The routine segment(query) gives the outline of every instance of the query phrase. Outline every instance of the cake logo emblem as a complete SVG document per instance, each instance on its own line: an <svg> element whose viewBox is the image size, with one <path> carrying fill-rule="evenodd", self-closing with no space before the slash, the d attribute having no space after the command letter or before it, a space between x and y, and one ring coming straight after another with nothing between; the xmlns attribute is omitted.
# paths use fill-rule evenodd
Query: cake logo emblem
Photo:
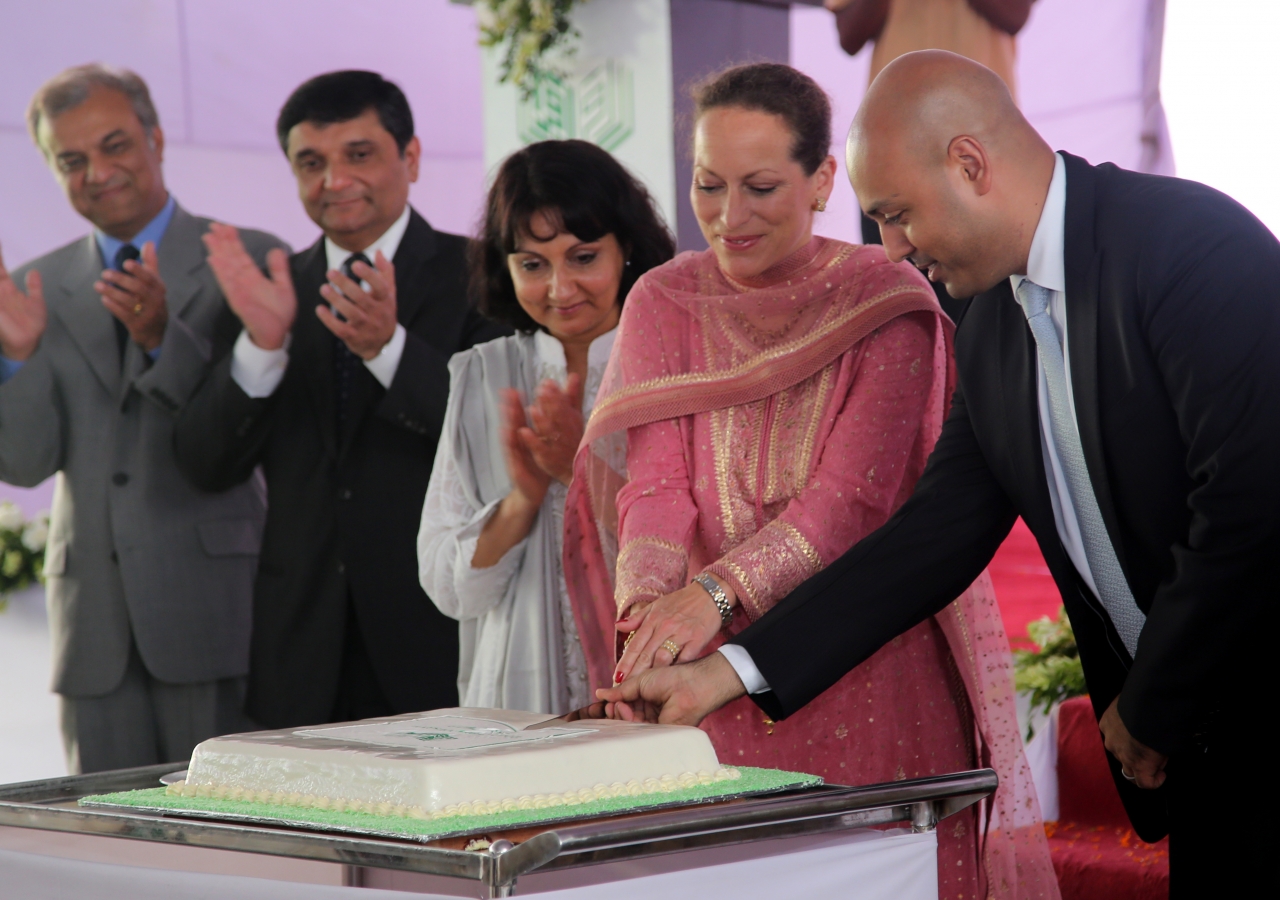
<svg viewBox="0 0 1280 900"><path fill-rule="evenodd" d="M423 716L415 719L366 724L344 725L320 729L307 729L293 732L298 736L389 748L404 748L414 756L476 752L498 747L542 742L583 735L595 730L582 728L545 728L527 732L500 721L462 716L445 715L441 716Z"/></svg>

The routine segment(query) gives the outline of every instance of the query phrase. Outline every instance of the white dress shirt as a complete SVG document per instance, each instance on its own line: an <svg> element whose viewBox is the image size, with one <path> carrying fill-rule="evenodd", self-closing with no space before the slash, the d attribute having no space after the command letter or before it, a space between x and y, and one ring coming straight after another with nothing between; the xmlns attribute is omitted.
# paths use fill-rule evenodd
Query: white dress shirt
<svg viewBox="0 0 1280 900"><path fill-rule="evenodd" d="M258 398L270 396L278 386L287 367L289 342L288 338L284 347L274 350L265 350L256 346L243 329L234 346L231 368L232 379L249 397ZM406 332L402 324L397 323L393 335L377 356L363 363L385 388L389 388L394 378L405 346ZM377 252L381 251L386 259L392 260L407 228L410 216L410 208L407 203L402 213L383 235L362 251L371 261L375 260ZM343 263L353 254L325 237L326 262L329 269L341 271ZM363 282L361 287L368 288L367 283Z"/></svg>
<svg viewBox="0 0 1280 900"><path fill-rule="evenodd" d="M1055 167L1040 219L1030 247L1026 275L1013 275L1010 279L1015 295L1024 278L1052 292L1049 313L1062 345L1066 369L1068 400L1073 423L1076 419L1073 394L1066 322L1065 263L1066 168L1061 154L1055 154ZM1059 453L1052 436L1050 403L1046 375L1037 353L1036 361L1039 421L1042 451L1057 533L1070 559L1083 579L1097 597L1098 591L1086 557L1077 514L1072 501ZM727 643L719 649L738 674L749 694L762 693L770 688L744 647Z"/></svg>
<svg viewBox="0 0 1280 900"><path fill-rule="evenodd" d="M1060 154L1055 154L1055 167L1043 210L1030 249L1026 275L1013 275L1010 279L1015 295L1024 278L1053 292L1050 300L1049 313L1062 345L1067 385L1067 396L1073 424L1077 422L1073 393L1067 326L1067 307L1065 293L1065 239L1066 171L1064 161ZM1087 560L1077 514L1072 501L1059 453L1053 439L1048 385L1043 365L1036 354L1038 411L1042 452L1057 533L1070 559L1094 595L1098 597L1098 591Z"/></svg>

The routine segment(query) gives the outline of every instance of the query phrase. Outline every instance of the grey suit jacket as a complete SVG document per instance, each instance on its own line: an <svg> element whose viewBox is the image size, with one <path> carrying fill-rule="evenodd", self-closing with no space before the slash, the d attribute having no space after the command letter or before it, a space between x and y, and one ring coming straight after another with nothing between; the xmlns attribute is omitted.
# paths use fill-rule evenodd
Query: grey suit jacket
<svg viewBox="0 0 1280 900"><path fill-rule="evenodd" d="M92 286L104 267L92 235L45 255L13 273L19 286L31 268L41 271L49 314L47 328L36 354L0 388L0 480L31 487L57 472L45 569L54 659L53 690L68 696L99 696L114 690L123 676L133 640L150 674L165 682L184 684L244 675L248 668L252 592L265 509L265 491L259 478L217 494L196 489L178 470L173 453L172 425L215 355L225 353L240 330L206 263L201 237L210 223L177 208L158 248L159 270L166 287L169 319L158 359L153 364L138 345L128 341L122 366L112 318ZM241 231L247 249L261 266L270 247L288 247L268 233Z"/></svg>

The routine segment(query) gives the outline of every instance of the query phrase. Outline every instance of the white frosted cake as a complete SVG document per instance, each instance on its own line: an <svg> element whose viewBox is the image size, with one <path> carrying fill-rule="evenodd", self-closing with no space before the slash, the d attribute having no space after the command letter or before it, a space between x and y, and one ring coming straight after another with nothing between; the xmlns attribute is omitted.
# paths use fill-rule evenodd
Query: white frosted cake
<svg viewBox="0 0 1280 900"><path fill-rule="evenodd" d="M738 771L721 767L707 735L694 727L637 724L610 720L584 720L560 726L529 729L547 719L543 714L476 708L454 708L337 725L231 735L202 742L194 751L186 780L168 787L171 794L425 818L437 818L586 803L607 798L661 793L737 778Z"/></svg>

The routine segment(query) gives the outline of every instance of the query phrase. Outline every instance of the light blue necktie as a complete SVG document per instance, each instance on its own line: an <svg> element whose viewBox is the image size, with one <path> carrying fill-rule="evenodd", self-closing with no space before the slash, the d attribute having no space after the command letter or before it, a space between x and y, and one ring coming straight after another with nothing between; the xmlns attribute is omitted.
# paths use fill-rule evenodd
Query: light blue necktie
<svg viewBox="0 0 1280 900"><path fill-rule="evenodd" d="M1136 648L1146 617L1135 602L1108 535L1089 476L1076 423L1071 414L1062 346L1048 311L1051 291L1024 278L1016 293L1031 329L1046 378L1050 405L1051 430L1064 472L1072 502L1079 524L1086 557L1103 605L1131 657L1136 656Z"/></svg>

